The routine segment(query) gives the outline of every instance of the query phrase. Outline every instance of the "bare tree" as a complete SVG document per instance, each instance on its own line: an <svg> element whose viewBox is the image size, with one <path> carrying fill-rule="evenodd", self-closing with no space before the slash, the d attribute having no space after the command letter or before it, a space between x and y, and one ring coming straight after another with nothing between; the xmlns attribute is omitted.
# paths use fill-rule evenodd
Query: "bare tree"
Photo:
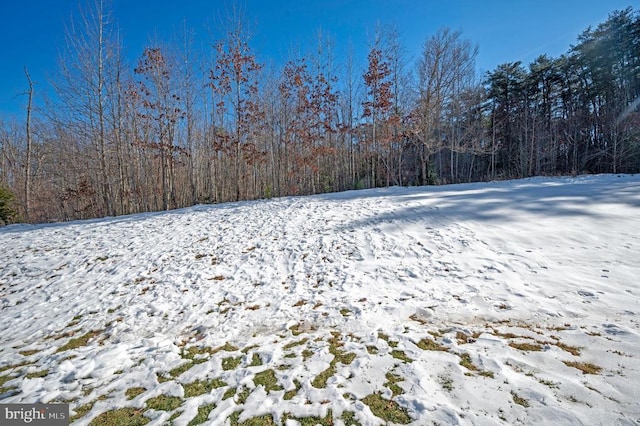
<svg viewBox="0 0 640 426"><path fill-rule="evenodd" d="M32 81L26 66L25 66L24 71L28 82L29 88L27 93L28 97L27 107L26 128L26 143L24 189L24 220L29 223L29 216L31 208L30 202L31 198L31 167L32 145L32 135L31 122L32 106L34 90Z"/></svg>

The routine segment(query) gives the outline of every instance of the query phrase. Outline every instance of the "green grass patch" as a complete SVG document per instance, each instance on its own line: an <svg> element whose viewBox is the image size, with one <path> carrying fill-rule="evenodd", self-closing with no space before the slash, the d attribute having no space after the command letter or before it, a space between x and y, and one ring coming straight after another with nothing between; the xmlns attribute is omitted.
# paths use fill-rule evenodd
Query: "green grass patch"
<svg viewBox="0 0 640 426"><path fill-rule="evenodd" d="M253 349L255 349L259 348L259 345L251 345L246 347L241 350L242 353L246 354Z"/></svg>
<svg viewBox="0 0 640 426"><path fill-rule="evenodd" d="M88 403L80 406L74 409L75 414L70 417L70 422L74 422L74 421L83 417L89 412L90 412L93 407L96 401L92 401Z"/></svg>
<svg viewBox="0 0 640 426"><path fill-rule="evenodd" d="M179 407L183 402L182 398L172 396L164 395L160 395L153 398L148 399L146 402L147 407L151 409L163 411L172 411Z"/></svg>
<svg viewBox="0 0 640 426"><path fill-rule="evenodd" d="M528 400L525 400L527 399L521 397L514 392L511 392L512 397L514 402L517 404L522 406L526 408L530 406Z"/></svg>
<svg viewBox="0 0 640 426"><path fill-rule="evenodd" d="M399 342L390 340L390 337L386 334L382 332L379 332L378 334L378 338L379 338L387 342L387 344L392 348L396 348L398 345L398 343Z"/></svg>
<svg viewBox="0 0 640 426"><path fill-rule="evenodd" d="M283 350L287 350L292 348L298 346L305 344L309 339L307 338L303 338L303 339L289 343L285 345L284 344Z"/></svg>
<svg viewBox="0 0 640 426"><path fill-rule="evenodd" d="M36 372L26 374L25 378L26 377L28 379L39 378L47 376L49 372L48 368L47 370L36 371Z"/></svg>
<svg viewBox="0 0 640 426"><path fill-rule="evenodd" d="M94 330L88 332L82 336L77 338L73 338L63 346L57 349L56 353L79 348L79 347L86 346L89 340L99 335L103 331L99 330Z"/></svg>
<svg viewBox="0 0 640 426"><path fill-rule="evenodd" d="M382 385L385 386L391 390L394 397L400 395L405 392L401 387L397 385L397 383L403 381L402 377L391 372L387 372L385 375L387 382Z"/></svg>
<svg viewBox="0 0 640 426"><path fill-rule="evenodd" d="M336 373L336 369L332 363L331 366L319 374L314 379L311 383L312 386L316 388L326 388L327 383L328 379Z"/></svg>
<svg viewBox="0 0 640 426"><path fill-rule="evenodd" d="M279 387L275 374L274 370L270 369L256 374L253 381L256 386L263 385L266 392L284 390L280 385Z"/></svg>
<svg viewBox="0 0 640 426"><path fill-rule="evenodd" d="M404 362L410 363L414 360L407 356L405 352L401 350L400 350L395 349L391 351L391 356Z"/></svg>
<svg viewBox="0 0 640 426"><path fill-rule="evenodd" d="M227 386L227 383L217 377L216 379L206 380L197 380L193 382L183 385L184 393L185 398L188 398L208 393L215 389Z"/></svg>
<svg viewBox="0 0 640 426"><path fill-rule="evenodd" d="M326 416L324 418L309 416L311 417L295 417L288 413L283 414L283 420L285 424L288 419L297 421L302 426L315 426L319 425L324 426L334 426L332 411L329 409Z"/></svg>
<svg viewBox="0 0 640 426"><path fill-rule="evenodd" d="M130 388L125 391L125 395L129 401L130 400L133 399L139 395L145 392L147 389L143 387L133 387L131 388Z"/></svg>
<svg viewBox="0 0 640 426"><path fill-rule="evenodd" d="M237 389L235 388L230 388L226 390L222 397L222 400L225 400L233 397L236 393Z"/></svg>
<svg viewBox="0 0 640 426"><path fill-rule="evenodd" d="M302 351L303 361L305 361L310 358L313 354L313 351L312 351L308 349L305 349Z"/></svg>
<svg viewBox="0 0 640 426"><path fill-rule="evenodd" d="M367 352L372 355L378 354L379 352L378 348L375 346L368 345L370 346L366 346Z"/></svg>
<svg viewBox="0 0 640 426"><path fill-rule="evenodd" d="M182 415L183 411L177 410L179 411L174 412L169 418L167 422L168 422L169 425L173 425L173 421Z"/></svg>
<svg viewBox="0 0 640 426"><path fill-rule="evenodd" d="M449 349L448 347L440 345L434 341L426 337L422 339L416 344L421 350L435 351L448 351Z"/></svg>
<svg viewBox="0 0 640 426"><path fill-rule="evenodd" d="M292 333L293 336L297 336L303 333L302 332L300 329L300 324L296 324L289 327L289 329Z"/></svg>
<svg viewBox="0 0 640 426"><path fill-rule="evenodd" d="M575 368L583 372L583 374L597 374L603 369L595 364L580 362L562 361L566 365Z"/></svg>
<svg viewBox="0 0 640 426"><path fill-rule="evenodd" d="M222 366L223 370L227 371L236 369L241 363L242 361L242 356L238 356L240 357L228 357L223 359L222 362Z"/></svg>
<svg viewBox="0 0 640 426"><path fill-rule="evenodd" d="M344 411L341 417L341 419L344 423L347 426L362 426L360 422L356 420L356 416L354 412L348 411Z"/></svg>
<svg viewBox="0 0 640 426"><path fill-rule="evenodd" d="M462 354L458 354L460 358L460 360L459 364L467 369L471 371L477 371L478 367L473 364L471 357L468 353L464 353Z"/></svg>
<svg viewBox="0 0 640 426"><path fill-rule="evenodd" d="M252 356L252 359L250 365L249 363L249 367L260 366L263 364L261 357L256 353L255 352Z"/></svg>
<svg viewBox="0 0 640 426"><path fill-rule="evenodd" d="M182 374L187 371L195 365L194 361L189 360L189 361L178 366L169 371L169 376L173 378L176 378Z"/></svg>
<svg viewBox="0 0 640 426"><path fill-rule="evenodd" d="M412 420L406 409L400 406L395 401L383 399L380 393L374 393L362 399L362 402L367 405L375 416L380 418L387 422L402 424L408 424Z"/></svg>
<svg viewBox="0 0 640 426"><path fill-rule="evenodd" d="M17 364L12 364L0 367L0 373L1 373L8 370L25 366L30 364L31 363L25 361Z"/></svg>
<svg viewBox="0 0 640 426"><path fill-rule="evenodd" d="M277 424L271 415L265 415L248 419L241 423L239 422L240 412L236 410L229 418L230 426L276 426Z"/></svg>
<svg viewBox="0 0 640 426"><path fill-rule="evenodd" d="M135 408L122 408L102 413L91 421L90 426L139 426L144 425L150 422L150 419L144 416L142 411Z"/></svg>
<svg viewBox="0 0 640 426"><path fill-rule="evenodd" d="M207 358L211 356L215 351L210 347L204 347L192 346L188 348L183 348L181 351L181 357L195 362L201 359Z"/></svg>
<svg viewBox="0 0 640 426"><path fill-rule="evenodd" d="M347 308L341 308L340 311L341 315L344 317L351 315L351 310Z"/></svg>
<svg viewBox="0 0 640 426"><path fill-rule="evenodd" d="M187 426L193 426L205 423L208 419L211 412L216 406L215 404L209 404L198 407L198 412L196 416L189 422Z"/></svg>
<svg viewBox="0 0 640 426"><path fill-rule="evenodd" d="M18 352L21 355L27 357L35 354L40 352L42 351L38 349L34 349L32 350L25 350Z"/></svg>
<svg viewBox="0 0 640 426"><path fill-rule="evenodd" d="M285 392L283 399L286 400L290 400L298 393L301 388L301 386L300 382L296 379L294 379L294 381L295 389L290 390Z"/></svg>
<svg viewBox="0 0 640 426"><path fill-rule="evenodd" d="M524 343L519 343L511 342L507 345L516 349L523 351L542 351L542 346L538 344Z"/></svg>
<svg viewBox="0 0 640 426"><path fill-rule="evenodd" d="M236 401L239 404L244 404L249 396L251 392L251 390L243 386L244 387L238 388L239 393L238 391L236 395L237 396Z"/></svg>

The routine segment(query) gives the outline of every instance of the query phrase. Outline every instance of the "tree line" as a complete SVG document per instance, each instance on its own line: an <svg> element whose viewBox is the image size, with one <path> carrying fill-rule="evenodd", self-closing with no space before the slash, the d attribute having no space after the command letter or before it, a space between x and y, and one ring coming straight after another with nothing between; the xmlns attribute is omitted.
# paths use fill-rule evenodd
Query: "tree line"
<svg viewBox="0 0 640 426"><path fill-rule="evenodd" d="M225 33L203 56L193 48L194 34L186 28L177 43L149 45L134 65L126 62L120 37L103 0L96 0L92 7L83 11L67 32L67 49L51 85L55 94L34 107L34 83L25 67L27 101L26 120L0 120L0 221L48 222L128 214L212 203L395 185L426 185L582 173L637 173L640 169L640 14L631 8L611 13L605 22L580 34L574 47L556 59L543 54L527 66L519 62L502 64L479 79L475 65L477 48L458 31L443 28L426 39L416 61L410 63L397 30L379 27L369 44L365 69L356 67L353 50L337 59L332 39L320 33L312 53L294 55L281 68L265 64L251 47L251 32L242 16L232 12L224 23Z"/></svg>

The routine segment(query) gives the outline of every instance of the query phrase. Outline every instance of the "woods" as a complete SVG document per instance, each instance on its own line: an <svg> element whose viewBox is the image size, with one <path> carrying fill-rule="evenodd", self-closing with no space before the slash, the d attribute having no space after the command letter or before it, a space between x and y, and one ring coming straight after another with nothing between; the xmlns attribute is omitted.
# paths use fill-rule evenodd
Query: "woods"
<svg viewBox="0 0 640 426"><path fill-rule="evenodd" d="M51 85L56 96L38 99L46 82L33 82L25 67L25 93L29 97L24 120L0 118L0 190L2 194L1 221L50 222L171 209L193 205L394 185L426 185L550 175L593 173L637 173L640 169L640 14L631 8L611 13L607 21L578 35L575 46L556 59L543 54L530 64L504 63L480 77L475 70L477 47L460 32L445 28L428 37L412 62L402 46L401 36L392 28L378 28L367 48L366 63L359 69L351 54L336 58L334 42L322 32L310 52L295 52L283 66L273 65L251 47L251 29L242 15L234 12L223 22L224 38L210 41L207 53L196 52L190 45L190 31L186 26L179 42L150 44L133 64L126 62L121 39L104 0L97 0L69 25L65 52Z"/></svg>

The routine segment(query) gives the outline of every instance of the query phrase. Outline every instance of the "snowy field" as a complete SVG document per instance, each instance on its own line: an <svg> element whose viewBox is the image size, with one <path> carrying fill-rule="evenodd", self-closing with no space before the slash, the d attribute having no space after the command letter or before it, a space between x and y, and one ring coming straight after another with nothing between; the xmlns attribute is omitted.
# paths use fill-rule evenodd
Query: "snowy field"
<svg viewBox="0 0 640 426"><path fill-rule="evenodd" d="M603 175L572 178L542 178L482 184L382 189L189 208L175 211L42 226L11 226L0 229L0 403L69 402L75 424L343 425L428 424L580 424L631 425L640 423L640 176Z"/></svg>

